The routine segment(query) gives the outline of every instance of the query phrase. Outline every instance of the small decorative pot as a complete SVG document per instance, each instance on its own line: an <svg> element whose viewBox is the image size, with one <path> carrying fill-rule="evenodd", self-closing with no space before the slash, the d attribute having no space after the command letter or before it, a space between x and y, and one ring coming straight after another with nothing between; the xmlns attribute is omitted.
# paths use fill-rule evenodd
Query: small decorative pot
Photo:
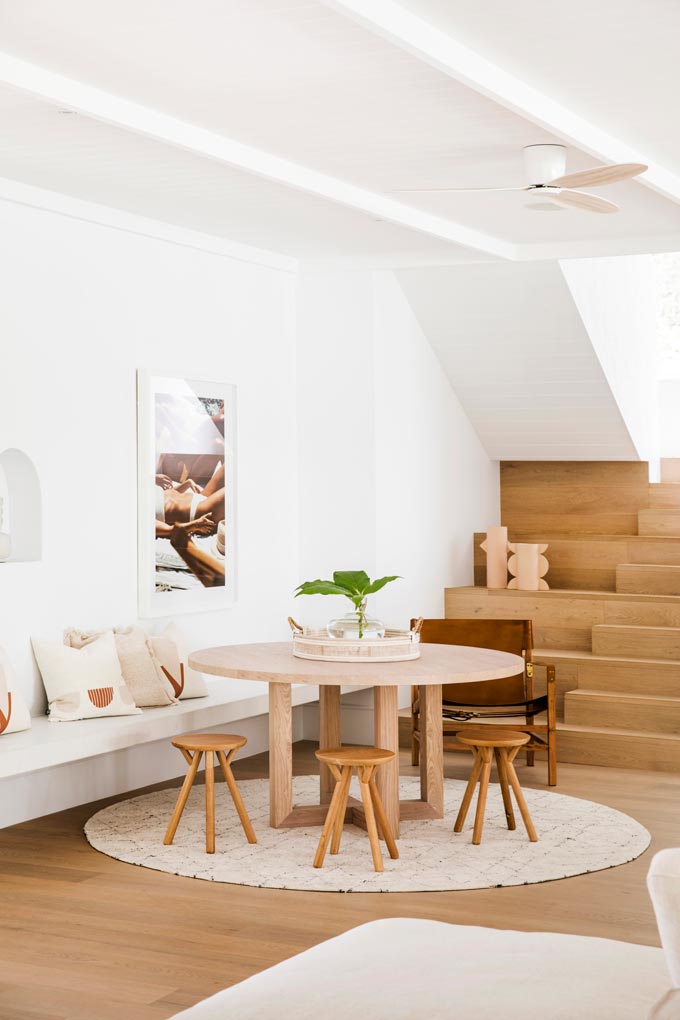
<svg viewBox="0 0 680 1020"><path fill-rule="evenodd" d="M543 579L549 568L548 560L543 554L548 548L548 544L528 543L509 543L509 549L512 554L508 562L508 569L513 576L508 585L509 589L529 591L549 590L547 582Z"/></svg>
<svg viewBox="0 0 680 1020"><path fill-rule="evenodd" d="M327 628L328 636L332 638L348 639L370 639L383 638L385 634L385 626L383 622L358 611L352 611L339 618L329 621Z"/></svg>

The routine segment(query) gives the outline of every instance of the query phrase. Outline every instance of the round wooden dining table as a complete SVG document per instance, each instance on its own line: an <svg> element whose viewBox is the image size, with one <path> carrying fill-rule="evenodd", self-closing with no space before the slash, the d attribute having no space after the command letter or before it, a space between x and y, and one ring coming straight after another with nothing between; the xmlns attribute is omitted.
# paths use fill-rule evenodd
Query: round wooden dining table
<svg viewBox="0 0 680 1020"><path fill-rule="evenodd" d="M291 642L219 646L193 652L188 664L200 673L269 683L269 748L270 824L274 828L323 824L335 782L326 766L320 766L320 804L293 806L292 712L291 684L318 685L320 708L320 749L336 748L342 744L340 702L341 686L374 688L374 745L396 752L394 762L380 767L375 778L392 831L398 836L400 819L443 818L443 768L442 685L472 683L513 676L523 671L525 662L520 656L491 649L441 644L421 644L419 659L387 662L358 661L354 663L300 659L294 656ZM408 801L399 799L399 774L398 687L420 686L420 799ZM349 799L346 820L363 825L363 807L357 800Z"/></svg>

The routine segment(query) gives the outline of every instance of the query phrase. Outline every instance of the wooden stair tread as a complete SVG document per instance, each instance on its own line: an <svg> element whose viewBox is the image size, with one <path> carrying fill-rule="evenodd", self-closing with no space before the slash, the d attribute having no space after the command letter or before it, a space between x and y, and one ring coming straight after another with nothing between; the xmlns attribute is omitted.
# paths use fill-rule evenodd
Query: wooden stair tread
<svg viewBox="0 0 680 1020"><path fill-rule="evenodd" d="M534 650L534 661L551 659L572 661L576 663L582 662L587 663L619 663L623 661L639 665L661 666L666 667L676 661L680 667L680 660L646 657L600 655L584 650L542 648ZM676 628L667 628L673 630Z"/></svg>
<svg viewBox="0 0 680 1020"><path fill-rule="evenodd" d="M680 565L674 564L635 563L623 562L616 566L641 570L648 569L657 571L680 572Z"/></svg>
<svg viewBox="0 0 680 1020"><path fill-rule="evenodd" d="M557 531L542 530L538 531L525 531L508 529L509 541L519 541L548 543L552 540L588 544L595 541L627 543L639 541L644 542L658 542L662 544L670 540L674 541L674 536L668 536L656 534L650 535L611 533L599 533L585 534L581 532ZM479 537L482 542L486 536L486 532L475 532L475 537ZM647 508L667 512L669 508ZM680 505L677 512L680 513ZM680 483L677 488L680 490Z"/></svg>
<svg viewBox="0 0 680 1020"><path fill-rule="evenodd" d="M648 604L655 602L680 605L680 596L668 595L625 593L610 591L575 589L565 589L553 588L549 590L529 591L514 589L490 589L485 586L478 586L470 585L445 588L445 593L458 594L471 594L483 592L492 598L498 597L551 599L556 596L577 599L600 600L624 602L638 601Z"/></svg>
<svg viewBox="0 0 680 1020"><path fill-rule="evenodd" d="M680 707L680 696L622 692L604 691L596 689L577 688L567 693L566 697L587 698L599 698L607 702L615 701L661 703L668 704L673 707Z"/></svg>
<svg viewBox="0 0 680 1020"><path fill-rule="evenodd" d="M592 629L600 631L605 628L609 631L616 630L628 631L632 630L640 632L659 632L659 631L671 633L675 633L680 632L680 627L671 626L655 625L623 624L594 624Z"/></svg>
<svg viewBox="0 0 680 1020"><path fill-rule="evenodd" d="M558 732L570 732L594 735L600 735L615 736L627 739L632 738L652 739L670 743L680 743L680 735L644 730L636 730L599 726L589 726L581 724L574 724L558 721L557 726Z"/></svg>

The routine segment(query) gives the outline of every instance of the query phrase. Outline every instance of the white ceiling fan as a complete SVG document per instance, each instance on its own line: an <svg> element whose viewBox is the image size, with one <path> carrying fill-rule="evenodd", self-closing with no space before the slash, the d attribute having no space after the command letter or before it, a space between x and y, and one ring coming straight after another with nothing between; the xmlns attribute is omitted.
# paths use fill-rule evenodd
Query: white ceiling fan
<svg viewBox="0 0 680 1020"><path fill-rule="evenodd" d="M523 151L526 177L530 183L523 187L408 189L422 193L509 192L526 192L537 198L551 200L547 202L534 202L526 208L550 212L558 207L553 203L597 213L613 213L619 211L619 206L598 196L575 189L591 186L602 186L634 177L645 172L648 168L645 164L629 163L599 166L565 175L566 163L566 147L558 144L537 144L524 147Z"/></svg>

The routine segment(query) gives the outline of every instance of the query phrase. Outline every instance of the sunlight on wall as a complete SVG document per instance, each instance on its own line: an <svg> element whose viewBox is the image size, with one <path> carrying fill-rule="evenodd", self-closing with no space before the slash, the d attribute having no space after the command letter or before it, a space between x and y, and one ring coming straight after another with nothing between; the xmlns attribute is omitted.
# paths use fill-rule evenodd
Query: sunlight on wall
<svg viewBox="0 0 680 1020"><path fill-rule="evenodd" d="M9 533L11 537L11 561L35 561L41 559L42 549L42 514L40 485L34 464L26 454L17 449L6 449L0 455L0 495L3 499L3 521L2 530Z"/></svg>
<svg viewBox="0 0 680 1020"><path fill-rule="evenodd" d="M656 276L657 328L658 350L658 374L660 378L680 378L680 253L665 253L654 256Z"/></svg>

